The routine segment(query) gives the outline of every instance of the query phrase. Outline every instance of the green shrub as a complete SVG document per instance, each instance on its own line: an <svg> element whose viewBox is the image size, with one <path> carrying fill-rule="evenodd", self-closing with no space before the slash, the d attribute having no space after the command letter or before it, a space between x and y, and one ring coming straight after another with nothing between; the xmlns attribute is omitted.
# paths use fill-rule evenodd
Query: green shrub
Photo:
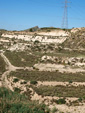
<svg viewBox="0 0 85 113"><path fill-rule="evenodd" d="M36 85L38 82L36 81L30 81L30 84Z"/></svg>
<svg viewBox="0 0 85 113"><path fill-rule="evenodd" d="M77 100L80 102L82 102L82 98L81 97Z"/></svg>
<svg viewBox="0 0 85 113"><path fill-rule="evenodd" d="M24 81L19 84L28 84L26 83L28 82Z"/></svg>
<svg viewBox="0 0 85 113"><path fill-rule="evenodd" d="M14 89L15 92L20 93L21 91L21 89L17 88L16 86Z"/></svg>
<svg viewBox="0 0 85 113"><path fill-rule="evenodd" d="M34 44L36 44L40 43L37 39L36 41L35 39Z"/></svg>
<svg viewBox="0 0 85 113"><path fill-rule="evenodd" d="M32 28L28 30L31 32L33 32Z"/></svg>
<svg viewBox="0 0 85 113"><path fill-rule="evenodd" d="M66 102L64 98L62 99L60 99L56 100L56 103L59 104L65 104Z"/></svg>
<svg viewBox="0 0 85 113"><path fill-rule="evenodd" d="M70 80L69 83L70 84L74 81Z"/></svg>
<svg viewBox="0 0 85 113"><path fill-rule="evenodd" d="M14 78L13 82L15 83L19 81L19 79L18 78Z"/></svg>

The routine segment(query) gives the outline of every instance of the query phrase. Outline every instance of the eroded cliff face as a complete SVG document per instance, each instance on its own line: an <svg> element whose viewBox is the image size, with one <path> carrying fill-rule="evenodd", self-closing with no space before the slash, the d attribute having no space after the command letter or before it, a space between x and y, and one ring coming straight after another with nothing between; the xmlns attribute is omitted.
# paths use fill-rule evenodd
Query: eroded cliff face
<svg viewBox="0 0 85 113"><path fill-rule="evenodd" d="M2 34L3 35L1 36L6 38L7 37L11 39L13 38L17 39L21 39L22 40L31 42L31 41L33 42L38 41L42 43L51 43L62 44L61 46L65 48L74 49L78 49L82 50L81 49L83 50L85 47L85 28L73 28L73 29L66 31L67 30L57 29L51 30L45 29L47 30L43 29L45 30L40 30L35 32L19 31L7 31Z"/></svg>

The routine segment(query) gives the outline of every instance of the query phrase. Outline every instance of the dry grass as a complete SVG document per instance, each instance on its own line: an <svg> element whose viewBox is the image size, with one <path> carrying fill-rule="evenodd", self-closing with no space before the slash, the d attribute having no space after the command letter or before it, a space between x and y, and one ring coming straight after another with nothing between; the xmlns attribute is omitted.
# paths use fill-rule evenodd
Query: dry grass
<svg viewBox="0 0 85 113"><path fill-rule="evenodd" d="M14 76L19 78L22 79L30 81L56 81L69 82L69 81L76 82L85 82L85 73L73 73L75 74L71 73L66 73L52 72L47 72L43 71L41 72L36 70L36 71L21 70L17 70L16 72L12 72L11 71L10 76Z"/></svg>
<svg viewBox="0 0 85 113"><path fill-rule="evenodd" d="M67 87L63 86L46 86L34 87L33 85L33 89L40 95L45 96L51 96L64 97L78 97L76 98L83 97L85 94L85 86L80 86L76 87L72 86L65 86Z"/></svg>
<svg viewBox="0 0 85 113"><path fill-rule="evenodd" d="M25 66L32 66L36 63L38 62L39 58L39 56L31 54L33 55L28 54L30 53L24 52L14 52L6 51L5 54L6 56L14 66L24 67Z"/></svg>

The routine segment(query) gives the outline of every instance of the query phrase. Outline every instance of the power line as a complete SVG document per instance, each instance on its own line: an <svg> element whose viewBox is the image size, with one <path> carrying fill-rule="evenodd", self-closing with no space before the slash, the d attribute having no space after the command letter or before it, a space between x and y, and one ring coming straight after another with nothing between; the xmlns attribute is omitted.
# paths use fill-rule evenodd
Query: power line
<svg viewBox="0 0 85 113"><path fill-rule="evenodd" d="M62 28L68 29L68 0L65 0L64 13L62 24Z"/></svg>

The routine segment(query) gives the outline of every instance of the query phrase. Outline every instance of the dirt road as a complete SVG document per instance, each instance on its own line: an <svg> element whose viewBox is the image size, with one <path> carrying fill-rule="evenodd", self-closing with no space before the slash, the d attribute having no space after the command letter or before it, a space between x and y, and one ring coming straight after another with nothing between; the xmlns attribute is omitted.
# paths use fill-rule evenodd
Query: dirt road
<svg viewBox="0 0 85 113"><path fill-rule="evenodd" d="M18 69L24 69L25 71L25 69L29 70L33 70L33 68L31 67L24 67L26 68L22 67L16 67L12 65L8 59L4 54L5 53L2 53L0 54L1 56L4 60L6 64L6 69L7 71L2 74L2 79L1 77L2 82L2 86L8 87L9 88L8 84L7 83L7 74L8 76L11 71L16 71Z"/></svg>

